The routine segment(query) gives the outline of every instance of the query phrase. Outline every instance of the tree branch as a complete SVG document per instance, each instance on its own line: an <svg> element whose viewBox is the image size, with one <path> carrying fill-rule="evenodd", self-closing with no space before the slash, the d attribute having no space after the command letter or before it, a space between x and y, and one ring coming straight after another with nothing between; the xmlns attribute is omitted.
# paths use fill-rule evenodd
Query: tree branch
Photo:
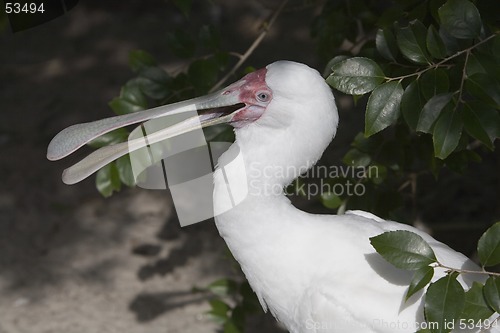
<svg viewBox="0 0 500 333"><path fill-rule="evenodd" d="M270 28L274 23L276 19L279 15L285 6L288 0L283 0L279 7L275 11L268 22L264 24L264 27L262 31L245 53L241 56L239 60L228 73L211 88L209 92L213 92L221 87L241 66L253 52L258 46L267 34Z"/></svg>

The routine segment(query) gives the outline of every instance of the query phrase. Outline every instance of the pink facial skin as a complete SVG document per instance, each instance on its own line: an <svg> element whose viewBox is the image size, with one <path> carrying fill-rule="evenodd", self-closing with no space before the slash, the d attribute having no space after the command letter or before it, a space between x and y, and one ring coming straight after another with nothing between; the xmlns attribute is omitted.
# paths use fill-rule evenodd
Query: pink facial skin
<svg viewBox="0 0 500 333"><path fill-rule="evenodd" d="M241 102L245 104L245 107L236 112L233 117L231 123L233 127L240 128L251 122L258 120L265 111L267 106L272 101L272 92L265 81L267 70L265 67L254 72L248 74L237 83L237 87L229 87L223 94L227 94L231 92L235 89L239 89L239 98Z"/></svg>

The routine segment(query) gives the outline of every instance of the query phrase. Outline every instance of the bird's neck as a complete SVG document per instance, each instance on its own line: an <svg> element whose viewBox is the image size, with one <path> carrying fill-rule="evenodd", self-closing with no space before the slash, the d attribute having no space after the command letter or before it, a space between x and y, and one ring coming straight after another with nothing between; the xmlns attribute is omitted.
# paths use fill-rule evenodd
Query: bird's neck
<svg viewBox="0 0 500 333"><path fill-rule="evenodd" d="M218 165L214 178L215 188L214 194L215 214L235 208L243 201L254 201L284 199L284 188L296 178L307 171L317 160L305 160L292 155L287 145L280 145L258 144L258 138L252 139L237 141L219 158ZM244 144L250 142L253 144Z"/></svg>

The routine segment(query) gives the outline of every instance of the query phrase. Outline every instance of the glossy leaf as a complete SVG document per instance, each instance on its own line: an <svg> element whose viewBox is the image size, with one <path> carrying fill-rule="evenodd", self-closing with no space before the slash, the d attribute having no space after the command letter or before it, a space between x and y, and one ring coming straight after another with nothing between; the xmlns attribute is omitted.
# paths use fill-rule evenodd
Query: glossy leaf
<svg viewBox="0 0 500 333"><path fill-rule="evenodd" d="M465 294L465 305L464 310L462 316L466 319L471 319L476 322L487 319L494 313L488 305L485 300L483 292L483 285L477 282L473 282L472 286Z"/></svg>
<svg viewBox="0 0 500 333"><path fill-rule="evenodd" d="M466 74L467 76L471 76L477 73L488 73L488 69L480 62L477 56L472 53L469 56L466 69Z"/></svg>
<svg viewBox="0 0 500 333"><path fill-rule="evenodd" d="M98 137L88 143L91 147L95 148L99 148L110 145L126 141L129 135L129 132L124 128L119 128L117 129L112 131Z"/></svg>
<svg viewBox="0 0 500 333"><path fill-rule="evenodd" d="M229 305L222 301L218 299L213 299L209 301L209 302L211 309L211 310L207 312L207 313L211 319L220 324L222 324L226 322L228 318L228 313L230 309Z"/></svg>
<svg viewBox="0 0 500 333"><path fill-rule="evenodd" d="M441 159L444 159L452 153L458 145L462 133L463 123L459 114L455 111L441 112L441 114L434 127L433 134L433 139L435 156Z"/></svg>
<svg viewBox="0 0 500 333"><path fill-rule="evenodd" d="M425 104L420 114L416 128L416 130L421 132L428 133L432 132L432 127L440 115L444 107L450 102L453 95L452 93L443 93L445 94L440 94L433 97Z"/></svg>
<svg viewBox="0 0 500 333"><path fill-rule="evenodd" d="M123 156L116 160L116 164L119 176L121 182L130 187L135 186L136 182L134 177L132 168L131 166L130 157L127 153L127 155Z"/></svg>
<svg viewBox="0 0 500 333"><path fill-rule="evenodd" d="M417 270L436 262L436 258L432 249L422 237L412 232L399 230L401 231L395 231L387 232L369 239L372 245L383 258L398 268L409 270Z"/></svg>
<svg viewBox="0 0 500 333"><path fill-rule="evenodd" d="M328 62L323 73L323 77L327 78L332 72L332 67L336 64L341 62L342 61L349 59L349 56L343 55L337 55ZM255 69L251 70L254 71L255 71Z"/></svg>
<svg viewBox="0 0 500 333"><path fill-rule="evenodd" d="M331 192L324 192L326 193L322 193L320 197L322 204L326 207L330 209L337 209L342 203L342 199L338 196Z"/></svg>
<svg viewBox="0 0 500 333"><path fill-rule="evenodd" d="M428 26L426 41L427 48L429 52L432 57L439 59L445 58L447 54L446 52L446 48L438 32L433 25Z"/></svg>
<svg viewBox="0 0 500 333"><path fill-rule="evenodd" d="M366 177L367 177L375 184L382 184L386 178L387 176L387 167L383 165L377 164L371 164L366 173Z"/></svg>
<svg viewBox="0 0 500 333"><path fill-rule="evenodd" d="M458 40L454 37L449 34L443 27L439 27L439 35L445 46L447 55L449 56L454 54L461 50L461 47Z"/></svg>
<svg viewBox="0 0 500 333"><path fill-rule="evenodd" d="M373 90L383 82L385 78L384 74L376 62L367 58L358 57L345 60L332 66L332 73L326 80L329 85L338 90L347 94L356 95L361 95L369 92Z"/></svg>
<svg viewBox="0 0 500 333"><path fill-rule="evenodd" d="M215 281L208 285L207 288L208 290L217 295L224 296L234 293L236 289L237 291L237 286L236 282L230 279L221 279L216 281Z"/></svg>
<svg viewBox="0 0 500 333"><path fill-rule="evenodd" d="M110 163L104 167L99 170L96 175L96 187L101 194L105 197L111 196L114 191L119 191L121 187L121 184L117 168L115 163Z"/></svg>
<svg viewBox="0 0 500 333"><path fill-rule="evenodd" d="M463 114L462 114L464 126L467 132L473 137L479 140L493 151L493 142L500 134L500 116L498 111L483 103L478 101L472 101L465 104L463 110Z"/></svg>
<svg viewBox="0 0 500 333"><path fill-rule="evenodd" d="M243 333L238 327L232 320L229 320L224 324L223 329L223 333Z"/></svg>
<svg viewBox="0 0 500 333"><path fill-rule="evenodd" d="M424 25L420 21L414 20L406 27L396 29L396 35L397 43L402 54L408 59L413 62L420 64L426 64L430 62L430 57L427 51L426 40L427 31Z"/></svg>
<svg viewBox="0 0 500 333"><path fill-rule="evenodd" d="M360 167L365 167L369 165L371 161L371 157L367 154L358 150L359 149L350 149L345 155L342 160L345 164L349 166Z"/></svg>
<svg viewBox="0 0 500 333"><path fill-rule="evenodd" d="M500 279L496 277L490 276L486 282L484 286L483 292L487 303L493 310L500 313Z"/></svg>
<svg viewBox="0 0 500 333"><path fill-rule="evenodd" d="M156 66L156 61L153 56L149 53L145 51L141 50L134 50L129 53L128 62L130 67L134 72L138 72L143 69L147 67Z"/></svg>
<svg viewBox="0 0 500 333"><path fill-rule="evenodd" d="M401 102L401 111L404 118L406 122L411 129L416 130L420 114L425 104L425 101L420 91L420 83L417 79L408 85L403 94Z"/></svg>
<svg viewBox="0 0 500 333"><path fill-rule="evenodd" d="M425 266L415 272L405 297L405 300L408 300L410 297L423 288L430 282L434 274L434 268L429 266Z"/></svg>
<svg viewBox="0 0 500 333"><path fill-rule="evenodd" d="M425 99L430 100L433 96L447 92L448 92L449 86L449 80L446 71L440 68L436 68L438 69L430 70L423 74L421 78L421 85L420 85L422 93Z"/></svg>
<svg viewBox="0 0 500 333"><path fill-rule="evenodd" d="M365 135L370 136L378 132L395 123L399 117L400 113L400 105L404 90L399 82L392 81L382 84L373 91L368 100L365 119Z"/></svg>
<svg viewBox="0 0 500 333"><path fill-rule="evenodd" d="M396 39L393 33L390 29L386 28L387 29L378 29L376 36L376 46L377 50L382 56L388 60L395 61L398 53L398 51Z"/></svg>
<svg viewBox="0 0 500 333"><path fill-rule="evenodd" d="M131 80L121 89L120 96L115 98L109 102L109 105L116 114L121 115L135 112L140 111L147 109L148 105L147 100L140 87L138 80Z"/></svg>
<svg viewBox="0 0 500 333"><path fill-rule="evenodd" d="M477 73L468 77L465 83L466 90L471 94L476 97L484 101L497 108L500 108L500 83L487 74L481 73Z"/></svg>
<svg viewBox="0 0 500 333"><path fill-rule="evenodd" d="M137 79L139 83L141 90L148 96L154 99L163 99L167 97L170 93L169 86L170 78L168 74L162 68L158 67L148 67L143 69L140 73L140 77Z"/></svg>
<svg viewBox="0 0 500 333"><path fill-rule="evenodd" d="M452 327L449 324L454 322L461 314L465 305L465 293L461 285L456 279L458 274L454 273L446 276L431 284L427 290L425 297L425 302L424 309L426 320L429 322L436 323L435 327L430 330L434 333L450 332Z"/></svg>
<svg viewBox="0 0 500 333"><path fill-rule="evenodd" d="M482 24L479 12L473 3L467 0L449 0L438 10L441 26L445 29L454 37L462 39L475 38L479 36Z"/></svg>
<svg viewBox="0 0 500 333"><path fill-rule="evenodd" d="M500 222L497 222L492 226L483 234L478 242L478 254L481 262L484 267L492 266L500 264Z"/></svg>

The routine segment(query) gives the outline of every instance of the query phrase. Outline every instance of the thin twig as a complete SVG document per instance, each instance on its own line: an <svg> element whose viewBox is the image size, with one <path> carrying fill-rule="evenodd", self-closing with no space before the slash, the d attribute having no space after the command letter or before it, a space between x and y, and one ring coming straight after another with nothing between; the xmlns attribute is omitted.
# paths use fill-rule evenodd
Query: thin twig
<svg viewBox="0 0 500 333"><path fill-rule="evenodd" d="M276 19L283 9L288 1L289 0L283 0L280 5L273 14L270 19L265 25L262 31L245 53L241 56L239 60L231 70L220 80L210 89L210 92L213 92L221 87L241 66L253 52L258 46L267 34L271 26L272 26Z"/></svg>
<svg viewBox="0 0 500 333"><path fill-rule="evenodd" d="M500 273L487 271L478 271L461 269L453 268L442 264L438 262L436 267L438 267L443 268L448 270L460 273L471 274L480 274L485 275L500 276Z"/></svg>
<svg viewBox="0 0 500 333"><path fill-rule="evenodd" d="M415 76L419 76L426 72L426 71L437 68L441 66L450 60L455 58L463 54L464 53L470 53L470 51L479 46L485 43L498 35L498 33L495 33L480 41L474 45L470 47L460 51L442 60L435 64L433 64L428 67L414 73L401 76L392 78L387 77L385 78L389 81L388 82L396 80L401 80L410 77Z"/></svg>

